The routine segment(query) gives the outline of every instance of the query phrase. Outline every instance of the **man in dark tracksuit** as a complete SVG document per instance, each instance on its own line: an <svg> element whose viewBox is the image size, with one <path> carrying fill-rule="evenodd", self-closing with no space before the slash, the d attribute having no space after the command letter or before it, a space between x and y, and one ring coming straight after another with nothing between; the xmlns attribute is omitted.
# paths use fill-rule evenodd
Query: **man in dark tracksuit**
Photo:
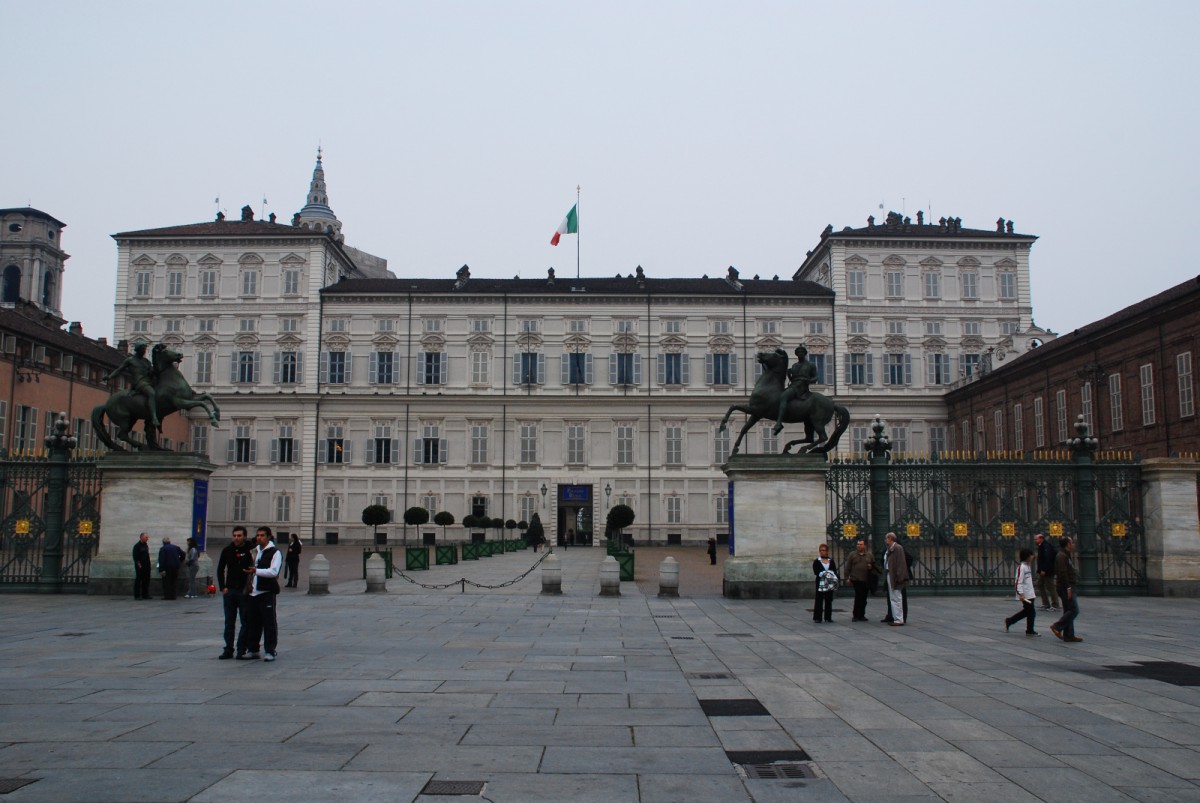
<svg viewBox="0 0 1200 803"><path fill-rule="evenodd" d="M233 530L233 541L221 551L217 569L217 579L222 596L224 611L224 650L218 658L225 660L234 657L235 631L240 619L241 631L237 640L237 650L239 654L245 653L247 646L245 640L247 631L246 614L247 569L254 565L245 527L238 525Z"/></svg>
<svg viewBox="0 0 1200 803"><path fill-rule="evenodd" d="M274 544L270 527L260 526L256 531L258 554L254 566L246 570L247 576L252 578L247 620L250 632L246 639L247 643L255 645L262 639L263 661L270 662L276 660L277 634L276 600L280 589L278 578L282 568L283 556ZM256 653L249 657L258 657Z"/></svg>

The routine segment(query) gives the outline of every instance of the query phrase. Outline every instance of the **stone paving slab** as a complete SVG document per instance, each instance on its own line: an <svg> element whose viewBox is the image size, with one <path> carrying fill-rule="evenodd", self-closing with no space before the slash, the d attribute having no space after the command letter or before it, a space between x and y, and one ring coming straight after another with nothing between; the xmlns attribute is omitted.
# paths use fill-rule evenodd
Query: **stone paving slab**
<svg viewBox="0 0 1200 803"><path fill-rule="evenodd" d="M1200 602L1191 599L1089 598L1078 623L1081 645L1004 633L1002 621L1015 607L1009 598L911 598L911 623L902 629L848 621L848 598L838 597L833 625L813 626L808 601L726 601L719 596L720 575L700 550L639 549L637 583L623 583L620 598L598 597L601 549L560 550L564 594L543 597L537 570L505 589L425 588L393 577L385 593L366 594L354 571L360 550L334 552L334 594L318 597L291 590L280 601L280 654L276 663L220 661L221 607L215 598L144 604L117 597L5 596L0 607L0 776L37 779L4 797L7 801L209 801L235 799L444 800L419 794L430 779L484 781L483 798L494 801L631 801L1200 800L1200 689L1108 671L1139 661L1174 661L1200 667ZM465 577L495 586L524 572L541 556L527 551L410 574L428 587ZM757 779L730 761L727 750L806 750L815 778ZM656 598L653 580L660 558L674 552L687 579L679 599ZM708 716L700 702L745 699L762 705L760 716ZM883 611L877 596L867 610L874 621Z"/></svg>

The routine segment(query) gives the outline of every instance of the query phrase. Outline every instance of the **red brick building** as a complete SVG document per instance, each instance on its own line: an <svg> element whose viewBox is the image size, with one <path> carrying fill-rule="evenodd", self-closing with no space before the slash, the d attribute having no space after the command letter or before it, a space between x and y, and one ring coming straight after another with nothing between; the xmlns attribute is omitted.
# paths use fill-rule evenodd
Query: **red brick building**
<svg viewBox="0 0 1200 803"><path fill-rule="evenodd" d="M1196 412L1195 358L1200 352L1200 277L1197 277L997 365L946 393L951 448L978 451L1035 451L1062 448L1073 435L1076 417L1083 414L1103 450L1128 450L1147 458L1200 454L1200 427Z"/></svg>

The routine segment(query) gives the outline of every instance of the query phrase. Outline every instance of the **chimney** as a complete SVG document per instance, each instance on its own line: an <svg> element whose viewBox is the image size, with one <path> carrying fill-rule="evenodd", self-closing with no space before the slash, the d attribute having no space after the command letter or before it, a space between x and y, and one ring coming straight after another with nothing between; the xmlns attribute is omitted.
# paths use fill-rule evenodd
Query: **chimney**
<svg viewBox="0 0 1200 803"><path fill-rule="evenodd" d="M70 322L68 329L69 334L83 336L83 328L81 322L76 321L74 322Z"/></svg>

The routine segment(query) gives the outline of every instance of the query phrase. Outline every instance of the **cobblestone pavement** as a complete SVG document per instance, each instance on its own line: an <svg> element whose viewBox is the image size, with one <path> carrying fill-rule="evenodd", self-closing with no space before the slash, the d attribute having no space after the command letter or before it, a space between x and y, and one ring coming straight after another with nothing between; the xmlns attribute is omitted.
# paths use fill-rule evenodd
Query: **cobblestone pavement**
<svg viewBox="0 0 1200 803"><path fill-rule="evenodd" d="M837 599L833 625L814 624L806 601L739 601L720 598L720 568L709 566L702 549L639 549L637 583L622 583L621 597L598 597L602 549L560 549L563 595L540 595L540 569L497 591L463 584L498 585L526 572L541 555L528 550L409 574L429 589L394 576L385 594L363 594L360 548L307 548L304 561L325 552L334 566L332 593L321 597L290 589L281 596L279 661L220 661L221 607L217 599L137 602L128 597L0 596L0 794L10 801L444 800L445 782L462 782L460 800L682 801L933 800L1200 800L1200 600L1083 598L1078 628L1084 643L1067 645L1050 635L1048 615L1039 611L1040 639L1004 631L1003 617L1019 607L1010 598L913 597L910 624L898 629L881 625L882 599L870 602L868 623L849 623L849 599ZM657 598L657 566L668 553L681 562L681 598Z"/></svg>

